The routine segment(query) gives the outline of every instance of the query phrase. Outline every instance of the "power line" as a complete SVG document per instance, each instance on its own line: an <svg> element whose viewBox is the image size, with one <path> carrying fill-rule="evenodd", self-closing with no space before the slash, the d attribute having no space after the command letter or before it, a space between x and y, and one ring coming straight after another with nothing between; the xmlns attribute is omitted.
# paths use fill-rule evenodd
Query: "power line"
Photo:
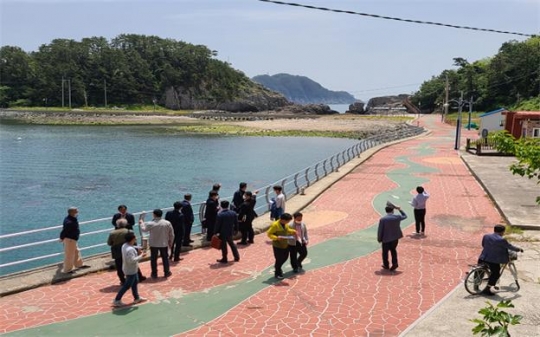
<svg viewBox="0 0 540 337"><path fill-rule="evenodd" d="M269 0L259 0L257 1L271 3L281 5L300 7L317 10L325 11L348 14L363 16L380 19L391 20L412 23L419 24L440 26L450 28L462 29L480 31L494 33L515 35L529 37L535 36L535 34L529 34L517 32L506 31L491 29L457 25L441 23L437 22L425 21L385 16L374 14L328 8L324 7L320 7L295 3L279 1Z"/></svg>

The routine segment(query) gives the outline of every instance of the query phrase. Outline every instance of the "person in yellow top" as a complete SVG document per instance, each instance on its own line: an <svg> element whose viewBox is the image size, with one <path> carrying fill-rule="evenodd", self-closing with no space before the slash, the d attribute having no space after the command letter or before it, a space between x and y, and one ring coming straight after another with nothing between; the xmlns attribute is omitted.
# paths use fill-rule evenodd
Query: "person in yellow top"
<svg viewBox="0 0 540 337"><path fill-rule="evenodd" d="M273 251L275 259L275 269L274 276L278 279L283 279L282 265L288 260L289 254L288 239L296 235L296 231L288 226L288 224L292 219L292 217L288 212L281 215L279 220L273 222L267 232L267 236L272 240Z"/></svg>

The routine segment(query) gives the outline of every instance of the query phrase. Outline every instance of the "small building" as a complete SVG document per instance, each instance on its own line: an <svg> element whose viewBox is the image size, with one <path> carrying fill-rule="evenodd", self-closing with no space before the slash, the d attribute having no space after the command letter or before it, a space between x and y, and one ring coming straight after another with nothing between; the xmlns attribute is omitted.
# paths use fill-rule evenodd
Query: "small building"
<svg viewBox="0 0 540 337"><path fill-rule="evenodd" d="M479 116L480 120L480 130L486 129L491 132L492 131L498 131L504 129L504 124L505 118L502 114L508 110L502 108L487 112Z"/></svg>
<svg viewBox="0 0 540 337"><path fill-rule="evenodd" d="M540 138L540 111L507 111L504 113L506 117L505 122L505 129L510 133L517 139L524 137Z"/></svg>

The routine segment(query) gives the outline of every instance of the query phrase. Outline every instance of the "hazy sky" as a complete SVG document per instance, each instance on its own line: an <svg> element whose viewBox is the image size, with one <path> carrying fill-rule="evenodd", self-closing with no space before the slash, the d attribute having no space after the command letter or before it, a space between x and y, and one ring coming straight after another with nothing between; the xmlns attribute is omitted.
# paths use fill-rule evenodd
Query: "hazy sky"
<svg viewBox="0 0 540 337"><path fill-rule="evenodd" d="M363 100L382 95L414 92L424 80L452 66L452 57L464 57L470 61L492 56L504 41L525 39L516 36L405 23L270 4L253 0L0 0L0 45L17 45L27 51L32 51L56 38L67 38L79 40L84 37L103 36L110 39L122 33L154 35L205 45L219 53L217 57L230 63L251 77L260 74L274 74L282 72L308 76L331 90L345 90ZM346 10L453 24L537 34L540 30L540 0L291 0L300 3Z"/></svg>

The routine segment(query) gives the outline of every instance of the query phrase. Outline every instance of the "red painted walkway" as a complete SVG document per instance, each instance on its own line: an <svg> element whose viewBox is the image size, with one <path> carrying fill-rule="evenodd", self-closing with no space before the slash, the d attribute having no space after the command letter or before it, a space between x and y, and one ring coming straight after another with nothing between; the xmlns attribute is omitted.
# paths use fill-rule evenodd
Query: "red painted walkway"
<svg viewBox="0 0 540 337"><path fill-rule="evenodd" d="M306 263L306 273L269 287L241 303L219 318L182 335L191 336L268 336L277 334L303 336L397 336L460 283L468 263L474 262L478 254L481 235L490 230L494 223L501 221L500 216L475 179L471 176L453 148L452 128L439 122L439 116L422 117L420 122L433 131L431 135L397 144L382 150L326 191L304 211L310 232L310 245L360 230L377 222L381 211L373 208L372 201L380 193L398 187L386 174L407 165L395 159L403 156L423 166L433 168L435 172L418 174L429 181L422 185L433 195L428 202L426 238L411 237L412 227L405 229L406 237L399 242L400 267L395 275L380 271L380 251L345 262L314 270ZM115 272L104 272L50 286L42 287L0 299L0 333L12 331L111 311L111 301L119 287ZM211 249L200 249L184 255L184 260L172 267L173 277L149 281L140 284L140 294L156 303L170 298L181 298L184 293L200 291L235 280L246 279L272 265L273 259L265 235L256 236L256 244L241 249L241 262L225 267L214 264L219 252ZM144 274L149 275L149 266L147 262L141 266ZM419 153L420 148L429 148L429 155ZM405 223L409 225L413 221L412 211ZM405 207L405 199L399 202Z"/></svg>

